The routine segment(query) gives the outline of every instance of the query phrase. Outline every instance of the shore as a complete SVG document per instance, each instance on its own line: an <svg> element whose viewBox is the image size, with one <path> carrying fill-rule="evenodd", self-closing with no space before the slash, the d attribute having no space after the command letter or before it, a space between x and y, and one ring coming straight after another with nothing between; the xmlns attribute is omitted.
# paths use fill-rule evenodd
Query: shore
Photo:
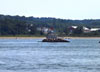
<svg viewBox="0 0 100 72"><path fill-rule="evenodd" d="M0 39L44 39L46 37L0 37ZM92 39L95 38L100 38L100 37L63 37L61 38L68 39L81 39L92 38Z"/></svg>
<svg viewBox="0 0 100 72"><path fill-rule="evenodd" d="M63 37L66 39L89 39L92 38L90 39L96 38L100 38L100 37Z"/></svg>
<svg viewBox="0 0 100 72"><path fill-rule="evenodd" d="M0 39L44 39L46 37L0 37Z"/></svg>

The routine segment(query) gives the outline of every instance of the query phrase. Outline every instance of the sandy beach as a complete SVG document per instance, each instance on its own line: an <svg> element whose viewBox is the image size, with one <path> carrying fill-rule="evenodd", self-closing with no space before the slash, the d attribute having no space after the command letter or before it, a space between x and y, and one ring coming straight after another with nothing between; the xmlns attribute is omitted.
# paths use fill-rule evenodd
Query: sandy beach
<svg viewBox="0 0 100 72"><path fill-rule="evenodd" d="M89 39L92 38L90 39L96 38L100 38L100 37L63 37L66 39L87 39L85 38Z"/></svg>
<svg viewBox="0 0 100 72"><path fill-rule="evenodd" d="M46 37L0 37L0 39L44 39Z"/></svg>

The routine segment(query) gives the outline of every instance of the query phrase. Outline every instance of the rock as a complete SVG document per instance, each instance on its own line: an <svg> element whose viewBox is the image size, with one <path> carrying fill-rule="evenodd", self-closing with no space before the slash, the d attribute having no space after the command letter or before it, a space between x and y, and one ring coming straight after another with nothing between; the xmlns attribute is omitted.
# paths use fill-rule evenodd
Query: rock
<svg viewBox="0 0 100 72"><path fill-rule="evenodd" d="M70 42L68 40L60 39L43 39L42 42Z"/></svg>

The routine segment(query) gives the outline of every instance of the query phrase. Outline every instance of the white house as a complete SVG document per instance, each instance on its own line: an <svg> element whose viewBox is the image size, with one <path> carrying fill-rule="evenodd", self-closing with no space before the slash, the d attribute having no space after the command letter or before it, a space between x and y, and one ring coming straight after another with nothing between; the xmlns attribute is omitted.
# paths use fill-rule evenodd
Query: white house
<svg viewBox="0 0 100 72"><path fill-rule="evenodd" d="M100 28L91 28L90 30L91 32L100 30Z"/></svg>
<svg viewBox="0 0 100 72"><path fill-rule="evenodd" d="M71 28L75 29L79 26L71 26Z"/></svg>
<svg viewBox="0 0 100 72"><path fill-rule="evenodd" d="M84 26L83 28L83 32L86 33L92 32L90 30L90 29Z"/></svg>

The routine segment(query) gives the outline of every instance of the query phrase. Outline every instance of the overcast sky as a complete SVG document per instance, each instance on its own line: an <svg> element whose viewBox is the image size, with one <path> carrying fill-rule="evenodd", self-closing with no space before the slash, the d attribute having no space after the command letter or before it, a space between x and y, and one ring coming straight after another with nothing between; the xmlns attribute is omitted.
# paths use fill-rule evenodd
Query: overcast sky
<svg viewBox="0 0 100 72"><path fill-rule="evenodd" d="M17 15L24 16L22 15L27 16L42 17L53 17L67 19L100 19L100 0L0 0L0 14L9 15Z"/></svg>

